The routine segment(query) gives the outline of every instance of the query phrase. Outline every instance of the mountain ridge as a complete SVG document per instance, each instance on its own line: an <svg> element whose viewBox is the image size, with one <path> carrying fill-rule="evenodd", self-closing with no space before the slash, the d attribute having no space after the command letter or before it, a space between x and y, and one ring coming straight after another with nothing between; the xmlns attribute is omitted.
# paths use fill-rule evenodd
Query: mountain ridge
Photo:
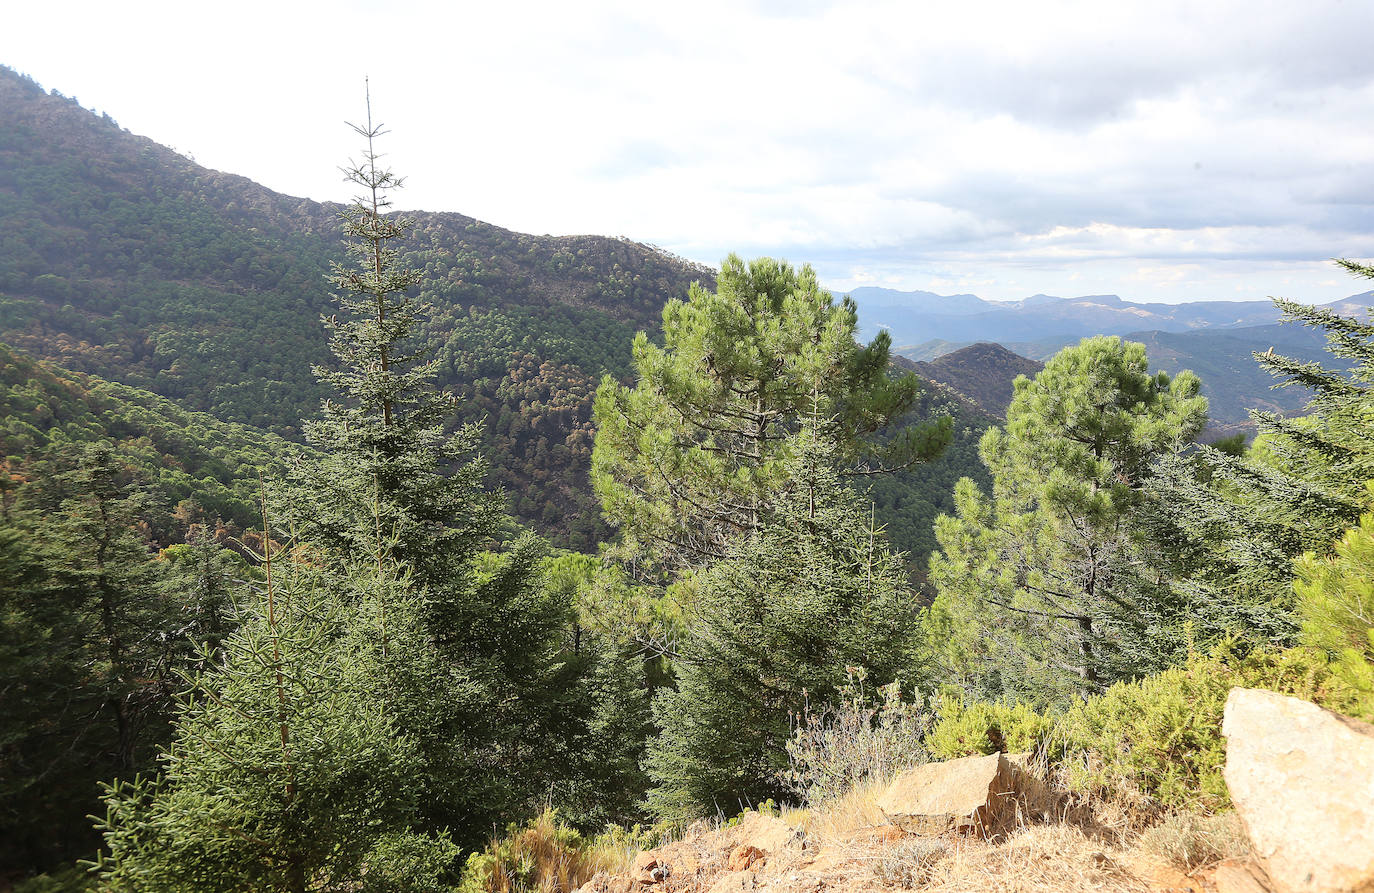
<svg viewBox="0 0 1374 893"><path fill-rule="evenodd" d="M1205 329L1239 328L1277 323L1281 315L1270 301L1198 301L1173 304L1128 301L1114 294L1065 297L1036 295L1014 302L993 302L968 294L944 296L924 291L903 291L865 287L850 291L866 321L862 329L866 337L886 328L896 344L913 346L936 340L963 343L980 341L1021 342L1047 338L1150 331L1178 332ZM1374 291L1347 296L1320 306L1347 315L1364 314L1374 302Z"/></svg>

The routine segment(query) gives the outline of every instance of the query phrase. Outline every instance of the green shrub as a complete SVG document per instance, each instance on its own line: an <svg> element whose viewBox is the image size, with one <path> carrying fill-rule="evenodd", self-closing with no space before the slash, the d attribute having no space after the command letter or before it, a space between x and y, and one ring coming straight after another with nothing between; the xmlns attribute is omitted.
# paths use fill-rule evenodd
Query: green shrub
<svg viewBox="0 0 1374 893"><path fill-rule="evenodd" d="M1140 805L1212 813L1229 807L1229 798L1222 774L1226 747L1220 731L1224 704L1231 687L1263 688L1309 700L1347 714L1356 706L1351 692L1334 679L1321 655L1306 649L1254 653L1240 658L1223 647L1207 655L1192 654L1184 665L1135 682L1117 683L1101 695L1075 704L1057 725L1052 744L1054 759L1064 767L1071 788L1135 802Z"/></svg>
<svg viewBox="0 0 1374 893"><path fill-rule="evenodd" d="M961 696L949 695L940 702L939 720L926 736L925 746L934 759L948 759L999 752L1020 753L1034 751L1052 730L1053 720L1021 702L1013 705L982 702L967 702Z"/></svg>
<svg viewBox="0 0 1374 893"><path fill-rule="evenodd" d="M1367 716L1374 713L1374 514L1367 514L1334 547L1334 555L1323 558L1309 552L1296 562L1297 577L1294 586L1303 623L1303 641L1332 657L1332 673L1358 696L1359 712Z"/></svg>

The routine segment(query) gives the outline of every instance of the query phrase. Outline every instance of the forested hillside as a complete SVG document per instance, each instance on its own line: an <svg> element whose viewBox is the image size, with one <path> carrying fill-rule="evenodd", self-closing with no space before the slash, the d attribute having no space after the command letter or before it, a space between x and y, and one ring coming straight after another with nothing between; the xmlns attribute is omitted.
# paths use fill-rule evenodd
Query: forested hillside
<svg viewBox="0 0 1374 893"><path fill-rule="evenodd" d="M316 411L322 393L311 373L312 364L328 362L321 317L334 311L325 275L338 260L339 207L278 195L241 177L209 170L3 68L0 72L0 340L69 368L152 391L189 408L298 439L302 418ZM424 337L437 347L441 384L458 396L457 422L484 420L495 481L508 487L520 516L565 542L588 548L603 534L586 480L591 394L603 373L626 374L630 339L636 330L655 327L660 306L698 280L711 283L711 271L637 243L598 237L539 237L517 234L455 213L421 214L400 251L427 274L423 298L435 306L422 324Z"/></svg>
<svg viewBox="0 0 1374 893"><path fill-rule="evenodd" d="M0 340L69 368L151 391L189 408L300 440L302 419L316 411L322 393L310 370L328 361L321 317L333 312L326 274L338 260L339 207L280 195L238 176L205 168L7 70L0 69ZM602 374L628 375L631 339L638 330L657 331L662 304L686 293L691 282L714 283L712 271L639 243L593 236L543 237L519 234L454 213L416 213L415 226L398 246L404 260L426 272L421 298L434 308L420 323L421 336L436 348L440 385L457 397L452 425L481 421L492 482L505 488L515 515L561 544L588 550L607 535L587 477L591 445L591 399ZM898 544L920 557L930 538L903 533L926 529L942 503L928 485L912 481L914 490L880 502ZM956 450L944 466L951 481L971 469Z"/></svg>
<svg viewBox="0 0 1374 893"><path fill-rule="evenodd" d="M0 345L0 448L8 472L0 485L12 490L54 469L54 459L99 442L114 444L151 486L167 515L152 530L154 540L164 546L180 542L189 523L218 523L234 533L260 525L259 489L261 476L280 472L306 448L265 432L188 411L169 400L135 388L68 371Z"/></svg>
<svg viewBox="0 0 1374 893"><path fill-rule="evenodd" d="M1034 376L1042 367L1041 363L1016 354L995 343L981 342L943 355L928 362L916 361L913 368L926 379L947 385L966 397L990 415L1000 418L1004 416L1011 401L1013 390L1012 383L1018 375Z"/></svg>

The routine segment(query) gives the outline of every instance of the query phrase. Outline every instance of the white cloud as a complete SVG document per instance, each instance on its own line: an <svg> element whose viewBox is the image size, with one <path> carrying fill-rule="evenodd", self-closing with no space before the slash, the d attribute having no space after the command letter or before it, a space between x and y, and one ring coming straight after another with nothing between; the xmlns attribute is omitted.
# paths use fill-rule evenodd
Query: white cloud
<svg viewBox="0 0 1374 893"><path fill-rule="evenodd" d="M995 299L1050 293L1118 292L1135 299L1252 298L1283 282L1294 297L1326 301L1362 287L1333 273L1326 257L1374 254L1374 133L1366 126L1374 101L1374 57L1366 51L1374 7L1356 2L1097 2L913 4L906 0L660 4L621 2L474 4L402 2L383 12L363 3L249 3L220 7L155 1L125 8L104 3L30 4L8 11L0 60L211 166L242 173L283 192L336 200L348 198L335 169L355 146L341 122L361 116L361 79L370 74L377 115L394 129L384 148L409 181L402 205L464 212L516 230L625 234L710 263L732 250L809 260L837 287L873 282L908 288L976 290Z"/></svg>

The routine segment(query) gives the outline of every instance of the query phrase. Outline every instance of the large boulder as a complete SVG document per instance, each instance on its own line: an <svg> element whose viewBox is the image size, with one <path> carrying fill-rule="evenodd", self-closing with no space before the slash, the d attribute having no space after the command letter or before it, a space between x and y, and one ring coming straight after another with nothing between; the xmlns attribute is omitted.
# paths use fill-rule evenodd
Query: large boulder
<svg viewBox="0 0 1374 893"><path fill-rule="evenodd" d="M1245 824L1255 855L1280 893L1369 893L1374 890L1374 726L1323 709L1307 701L1262 690L1235 688L1230 691L1224 712L1223 733L1228 741L1224 777L1237 811Z"/></svg>
<svg viewBox="0 0 1374 893"><path fill-rule="evenodd" d="M999 753L987 756L975 756L919 766L900 774L875 802L888 821L909 833L927 835L954 833L991 837L1008 829L1017 820L1018 772L1005 755Z"/></svg>

